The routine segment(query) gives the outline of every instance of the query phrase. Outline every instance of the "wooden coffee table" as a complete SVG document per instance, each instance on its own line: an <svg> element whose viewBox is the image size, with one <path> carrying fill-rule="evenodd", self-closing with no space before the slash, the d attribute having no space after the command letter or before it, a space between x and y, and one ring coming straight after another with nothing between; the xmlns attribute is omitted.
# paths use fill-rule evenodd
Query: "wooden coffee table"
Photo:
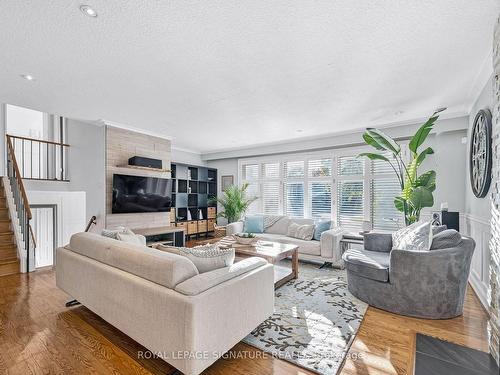
<svg viewBox="0 0 500 375"><path fill-rule="evenodd" d="M298 248L296 245L260 240L253 244L249 245L243 245L236 242L233 238L228 236L223 238L216 243L223 248L234 248L237 256L242 257L260 257L265 259L270 263L274 265L274 280L275 290L289 281L298 277ZM292 260L291 268L281 266L277 264L280 260L286 259L291 256Z"/></svg>

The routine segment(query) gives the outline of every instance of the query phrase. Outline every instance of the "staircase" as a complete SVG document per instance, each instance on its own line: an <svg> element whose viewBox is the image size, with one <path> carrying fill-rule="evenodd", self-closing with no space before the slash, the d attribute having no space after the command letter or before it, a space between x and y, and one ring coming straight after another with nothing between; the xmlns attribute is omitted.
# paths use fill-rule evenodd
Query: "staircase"
<svg viewBox="0 0 500 375"><path fill-rule="evenodd" d="M12 230L12 226L7 205L5 191L2 180L0 178L0 276L15 274L20 272L20 262L18 258L17 249L15 242L14 232Z"/></svg>

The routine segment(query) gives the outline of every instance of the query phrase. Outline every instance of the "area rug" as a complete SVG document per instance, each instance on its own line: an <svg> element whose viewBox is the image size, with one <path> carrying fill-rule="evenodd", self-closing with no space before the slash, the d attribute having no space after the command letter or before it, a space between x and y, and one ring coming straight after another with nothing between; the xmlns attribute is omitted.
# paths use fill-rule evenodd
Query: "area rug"
<svg viewBox="0 0 500 375"><path fill-rule="evenodd" d="M319 266L301 262L299 268L299 278L288 283L275 291L275 313L255 329L243 341L276 357L321 374L336 374L343 362L347 352L356 334L365 313L367 305L350 294L347 289L345 271L331 269L318 269Z"/></svg>

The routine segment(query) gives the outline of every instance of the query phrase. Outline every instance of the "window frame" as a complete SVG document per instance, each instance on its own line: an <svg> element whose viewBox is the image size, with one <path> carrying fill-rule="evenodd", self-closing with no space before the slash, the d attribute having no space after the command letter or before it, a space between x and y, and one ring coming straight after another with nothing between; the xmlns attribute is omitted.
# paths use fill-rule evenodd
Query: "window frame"
<svg viewBox="0 0 500 375"><path fill-rule="evenodd" d="M263 213L263 182L279 181L278 215L286 215L286 183L291 182L302 182L304 187L304 218L317 219L312 217L312 203L311 182L320 181L328 181L331 185L331 195L330 218L337 226L338 222L338 190L340 181L363 181L363 221L368 221L372 230L374 224L372 220L373 207L372 196L372 181L378 177L372 173L372 161L367 158L363 158L363 165L364 171L363 175L338 176L338 165L340 157L354 157L363 152L374 151L368 146L350 146L320 151L273 155L249 158L238 158L238 181L239 187L245 182L257 183L258 198L252 212ZM309 176L309 162L320 159L331 159L331 176L314 177ZM285 170L285 162L304 161L304 177L286 177ZM254 180L243 179L243 165L258 164L258 178ZM279 172L278 177L264 178L263 173L263 164L279 163ZM408 160L407 146L408 141L399 142L403 150L403 159Z"/></svg>

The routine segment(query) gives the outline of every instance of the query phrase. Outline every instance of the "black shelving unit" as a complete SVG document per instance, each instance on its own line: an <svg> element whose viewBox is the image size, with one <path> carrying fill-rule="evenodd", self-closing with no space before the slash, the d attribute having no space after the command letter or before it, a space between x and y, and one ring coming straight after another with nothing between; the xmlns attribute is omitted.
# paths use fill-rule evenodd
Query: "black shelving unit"
<svg viewBox="0 0 500 375"><path fill-rule="evenodd" d="M216 196L217 192L217 170L212 168L176 163L171 163L172 192L173 192L172 198L175 211L175 225L185 227L188 236L196 235L197 237L201 235L207 236L212 233L216 215L216 204L209 202L211 196ZM196 230L192 229L196 226Z"/></svg>

